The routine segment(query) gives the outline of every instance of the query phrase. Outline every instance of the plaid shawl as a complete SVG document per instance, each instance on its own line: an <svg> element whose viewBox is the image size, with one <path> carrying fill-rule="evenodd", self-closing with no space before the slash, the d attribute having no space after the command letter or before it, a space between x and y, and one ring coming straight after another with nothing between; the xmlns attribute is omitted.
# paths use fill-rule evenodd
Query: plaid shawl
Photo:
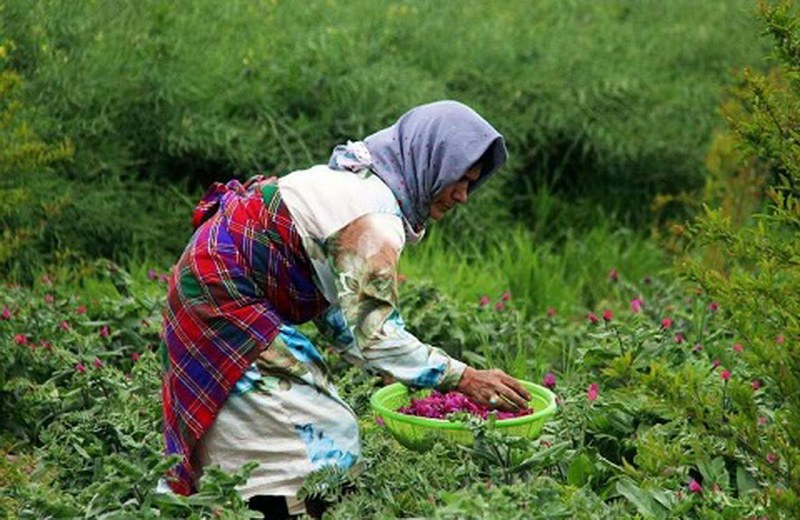
<svg viewBox="0 0 800 520"><path fill-rule="evenodd" d="M191 454L194 446L211 425L232 388L261 351L274 339L282 322L300 323L310 320L327 307L327 303L313 282L312 269L290 215L278 192L275 178L254 177L244 185L235 180L226 184L214 183L200 202L193 217L196 230L183 254L171 272L163 326L165 372L162 387L165 448L166 454L179 454L183 459L168 472L168 480L174 492L186 495L194 492Z"/></svg>

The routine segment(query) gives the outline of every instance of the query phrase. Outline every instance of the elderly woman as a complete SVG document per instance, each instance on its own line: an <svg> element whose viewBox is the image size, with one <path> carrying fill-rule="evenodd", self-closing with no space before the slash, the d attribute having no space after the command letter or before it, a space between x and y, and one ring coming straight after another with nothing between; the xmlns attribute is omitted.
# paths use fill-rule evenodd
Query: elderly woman
<svg viewBox="0 0 800 520"><path fill-rule="evenodd" d="M312 320L340 357L373 373L389 376L409 386L459 390L477 402L508 410L525 405L529 395L513 378L498 370L476 370L421 341L405 329L397 304L396 283L398 258L405 244L420 241L428 219L438 220L457 205L466 203L470 194L505 164L507 153L502 136L476 112L459 102L443 101L413 108L387 129L335 149L328 165L320 165L275 179L257 177L242 185L236 181L212 186L195 211L193 222L196 230L171 275L163 327L166 354L163 387L165 452L183 457L169 473L169 484L176 493L192 494L204 467L215 464L231 472L252 459L260 464L239 491L253 508L279 507L294 515L305 508L295 497L307 474L327 464L347 469L360 459L360 442L356 415L338 393L322 354L295 326Z"/></svg>

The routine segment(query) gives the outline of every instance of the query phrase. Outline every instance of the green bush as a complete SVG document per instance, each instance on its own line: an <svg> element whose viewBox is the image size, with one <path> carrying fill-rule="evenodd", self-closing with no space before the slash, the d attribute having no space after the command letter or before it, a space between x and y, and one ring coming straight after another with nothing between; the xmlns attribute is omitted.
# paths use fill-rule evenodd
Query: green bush
<svg viewBox="0 0 800 520"><path fill-rule="evenodd" d="M731 128L749 165L769 171L766 206L743 225L724 213L723 208L711 209L693 225L694 251L713 249L723 252L724 262L710 265L692 257L685 258L682 267L686 277L699 283L715 298L728 308L745 351L744 364L780 403L765 432L753 428L756 418L752 412L739 425L741 442L758 447L759 452L770 450L773 460L759 463L771 472L776 485L770 490L772 510L797 516L800 512L800 373L798 369L800 324L800 169L796 151L800 90L797 73L800 62L800 16L790 2L760 3L761 18L774 41L774 54L778 67L774 74L763 75L748 71L742 75L735 96L742 109L728 113Z"/></svg>
<svg viewBox="0 0 800 520"><path fill-rule="evenodd" d="M498 196L471 217L482 230L510 215L535 227L536 195L543 187L563 195L565 201L587 196L633 221L646 221L648 199L658 192L679 192L703 185L703 153L718 118L714 111L731 67L760 61L747 0L702 2L627 2L531 1L490 5L475 0L455 4L418 2L217 2L206 0L179 7L153 0L134 2L9 1L3 4L0 31L16 44L5 64L25 77L25 104L37 108L36 130L47 143L69 138L74 144L74 157L61 180L84 180L75 190L82 194L102 178L108 183L105 208L93 199L79 202L97 208L84 218L103 229L106 216L135 214L139 205L154 198L148 189L118 178L157 183L155 202L138 213L167 215L174 195L163 190L164 183L188 181L190 191L224 177L288 171L325 160L334 144L378 130L415 104L451 96L473 105L508 136L513 159L503 180L490 189ZM166 234L120 229L119 248L147 247L177 255L180 246ZM95 252L88 243L72 243L80 233L65 233L64 247ZM143 228L155 229L160 218L140 218ZM114 195L122 189L131 192L134 204ZM120 252L102 243L97 253Z"/></svg>

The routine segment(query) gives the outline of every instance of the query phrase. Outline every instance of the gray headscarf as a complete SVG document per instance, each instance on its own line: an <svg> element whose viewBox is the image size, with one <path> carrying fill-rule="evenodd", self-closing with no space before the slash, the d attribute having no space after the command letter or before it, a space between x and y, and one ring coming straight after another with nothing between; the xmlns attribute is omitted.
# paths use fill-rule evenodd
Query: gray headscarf
<svg viewBox="0 0 800 520"><path fill-rule="evenodd" d="M485 155L485 165L480 178L470 186L470 193L497 171L508 160L503 136L475 111L463 104L455 101L440 101L416 107L407 112L393 125L369 136L361 143L350 143L346 146L337 146L328 165L336 169L356 169L352 158L358 157L370 163L359 165L371 168L392 191L397 199L404 216L415 232L423 231L433 197L444 187L462 178L466 171ZM364 153L364 145L369 154Z"/></svg>

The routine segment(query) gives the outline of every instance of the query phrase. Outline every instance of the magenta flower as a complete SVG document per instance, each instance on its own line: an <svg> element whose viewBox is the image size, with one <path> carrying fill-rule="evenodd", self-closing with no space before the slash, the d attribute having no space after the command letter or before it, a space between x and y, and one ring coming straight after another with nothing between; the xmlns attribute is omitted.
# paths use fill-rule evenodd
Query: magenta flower
<svg viewBox="0 0 800 520"><path fill-rule="evenodd" d="M77 363L75 366L75 371L80 373L84 373L86 371L86 367L81 363Z"/></svg>
<svg viewBox="0 0 800 520"><path fill-rule="evenodd" d="M760 380L756 379L754 379L751 383L751 385L754 391L760 390L761 384Z"/></svg>
<svg viewBox="0 0 800 520"><path fill-rule="evenodd" d="M21 334L19 333L14 335L14 342L18 345L23 345L23 346L28 344L28 336L25 334Z"/></svg>
<svg viewBox="0 0 800 520"><path fill-rule="evenodd" d="M666 317L661 320L661 324L662 328L666 329L670 329L672 327L673 321L670 317Z"/></svg>
<svg viewBox="0 0 800 520"><path fill-rule="evenodd" d="M9 307L5 306L0 317L0 319L5 320L10 320L11 318L11 311Z"/></svg>
<svg viewBox="0 0 800 520"><path fill-rule="evenodd" d="M511 294L509 291L505 291L502 295L501 297L501 301L509 301L511 298Z"/></svg>
<svg viewBox="0 0 800 520"><path fill-rule="evenodd" d="M731 371L727 369L723 369L721 372L720 377L726 382L730 380L731 376Z"/></svg>
<svg viewBox="0 0 800 520"><path fill-rule="evenodd" d="M501 301L496 303L495 308L497 311L501 311L505 310L505 303L504 303Z"/></svg>
<svg viewBox="0 0 800 520"><path fill-rule="evenodd" d="M631 305L631 309L633 313L639 313L644 305L644 301L640 298L636 298L636 299L631 300L630 305Z"/></svg>
<svg viewBox="0 0 800 520"><path fill-rule="evenodd" d="M76 314L81 315L86 313L87 311L87 307L84 305L80 305L75 309Z"/></svg>
<svg viewBox="0 0 800 520"><path fill-rule="evenodd" d="M675 343L680 344L684 342L685 340L685 336L681 333L677 333L674 339Z"/></svg>
<svg viewBox="0 0 800 520"><path fill-rule="evenodd" d="M598 324L599 320L597 316L593 312L589 312L587 318L590 323L594 325Z"/></svg>
<svg viewBox="0 0 800 520"><path fill-rule="evenodd" d="M133 354L132 352L131 359L134 361L132 362L136 362L140 359L140 355L138 352L134 352Z"/></svg>
<svg viewBox="0 0 800 520"><path fill-rule="evenodd" d="M609 322L611 322L613 318L613 312L610 310L605 310L602 315L604 321Z"/></svg>
<svg viewBox="0 0 800 520"><path fill-rule="evenodd" d="M757 421L759 426L766 426L768 422L768 421L767 417L762 415L763 416L759 416Z"/></svg>
<svg viewBox="0 0 800 520"><path fill-rule="evenodd" d="M598 392L599 388L597 383L591 383L588 388L587 395L587 399L591 402L592 402L596 400L598 396Z"/></svg>
<svg viewBox="0 0 800 520"><path fill-rule="evenodd" d="M719 304L716 302L711 302L708 307L711 312L717 312L719 308Z"/></svg>
<svg viewBox="0 0 800 520"><path fill-rule="evenodd" d="M480 307L484 307L490 304L490 298L486 295L482 295L480 298L479 303Z"/></svg>
<svg viewBox="0 0 800 520"><path fill-rule="evenodd" d="M52 344L50 341L44 340L42 342L41 340L40 346L42 347L47 351L52 351Z"/></svg>
<svg viewBox="0 0 800 520"><path fill-rule="evenodd" d="M95 358L94 362L93 360L93 366L98 369L102 367L103 365L102 361L98 358Z"/></svg>
<svg viewBox="0 0 800 520"><path fill-rule="evenodd" d="M785 341L784 335L780 334L776 336L775 341L778 344L783 344Z"/></svg>
<svg viewBox="0 0 800 520"><path fill-rule="evenodd" d="M701 484L694 479L691 479L689 483L688 488L691 493L700 494L702 493L702 488Z"/></svg>
<svg viewBox="0 0 800 520"><path fill-rule="evenodd" d="M49 304L53 304L55 300L53 295L49 294L44 295L44 299L45 303Z"/></svg>
<svg viewBox="0 0 800 520"><path fill-rule="evenodd" d="M543 376L543 386L547 387L549 389L553 389L556 385L556 377L554 373L550 372L549 372Z"/></svg>
<svg viewBox="0 0 800 520"><path fill-rule="evenodd" d="M547 316L550 317L554 317L556 314L556 310L552 307L548 307L547 312Z"/></svg>
<svg viewBox="0 0 800 520"><path fill-rule="evenodd" d="M766 454L766 460L769 464L773 464L778 461L778 457L775 453L771 452L770 452Z"/></svg>
<svg viewBox="0 0 800 520"><path fill-rule="evenodd" d="M718 368L721 364L721 363L720 359L716 358L718 359L713 360L712 364L713 368Z"/></svg>
<svg viewBox="0 0 800 520"><path fill-rule="evenodd" d="M152 281L156 280L158 277L158 275L154 269L149 269L148 272L148 278Z"/></svg>
<svg viewBox="0 0 800 520"><path fill-rule="evenodd" d="M108 325L104 325L99 332L99 336L102 338L108 337L110 335L110 331Z"/></svg>
<svg viewBox="0 0 800 520"><path fill-rule="evenodd" d="M618 281L618 273L617 269L611 269L608 274L609 280L614 283Z"/></svg>
<svg viewBox="0 0 800 520"><path fill-rule="evenodd" d="M737 343L732 346L732 350L735 352L739 353L743 352L744 348L742 344Z"/></svg>
<svg viewBox="0 0 800 520"><path fill-rule="evenodd" d="M65 331L70 331L71 329L71 327L68 321L64 320L62 320L59 325L60 328Z"/></svg>
<svg viewBox="0 0 800 520"><path fill-rule="evenodd" d="M379 426L381 427L385 427L385 423L384 419L380 417L376 417L375 419L375 423Z"/></svg>

